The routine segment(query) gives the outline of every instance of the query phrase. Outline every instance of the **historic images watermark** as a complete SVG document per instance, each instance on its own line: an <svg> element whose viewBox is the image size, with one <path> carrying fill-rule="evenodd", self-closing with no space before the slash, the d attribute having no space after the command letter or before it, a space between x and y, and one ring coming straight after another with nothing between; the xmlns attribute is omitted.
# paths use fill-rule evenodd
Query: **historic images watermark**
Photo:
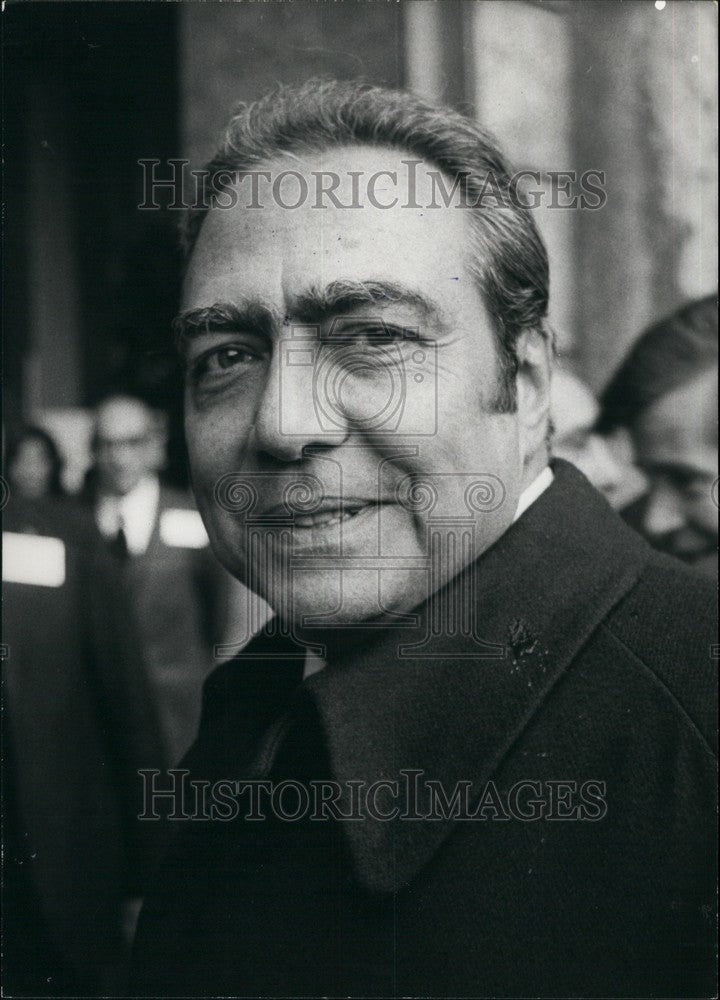
<svg viewBox="0 0 720 1000"><path fill-rule="evenodd" d="M422 769L400 769L397 779L359 780L312 780L218 779L213 781L191 778L188 769L176 768L163 772L158 769L143 769L138 772L142 782L142 809L138 816L141 821L160 821L163 817L173 821L226 822L242 819L252 823L273 819L281 822L316 821L430 821L531 822L535 821L596 822L607 816L607 782L597 779L522 779L503 789L490 779L480 787L470 780L458 780L449 788L441 780L427 778Z"/></svg>
<svg viewBox="0 0 720 1000"><path fill-rule="evenodd" d="M404 171L348 171L343 174L325 169L306 173L291 168L279 171L255 170L247 171L192 169L187 159L171 158L164 162L159 159L147 158L138 160L142 194L138 209L147 211L221 208L230 209L241 207L254 211L274 205L291 211L306 207L320 210L331 207L350 210L368 207L383 210L399 207L420 210L432 210L453 205L459 208L517 208L533 211L537 208L595 210L603 208L607 200L605 172L599 169L542 171L526 169L515 172L508 182L488 171L477 191L470 195L464 182L470 179L470 174L461 174L452 180L441 170L429 170L430 192L422 197L418 194L417 172L421 159L403 159Z"/></svg>

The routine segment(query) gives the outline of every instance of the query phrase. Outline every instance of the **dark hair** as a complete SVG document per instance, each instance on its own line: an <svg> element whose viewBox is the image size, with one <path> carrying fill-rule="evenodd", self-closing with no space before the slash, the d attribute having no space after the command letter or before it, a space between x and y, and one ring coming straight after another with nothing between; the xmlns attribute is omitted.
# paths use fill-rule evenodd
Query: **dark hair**
<svg viewBox="0 0 720 1000"><path fill-rule="evenodd" d="M717 365L718 357L718 300L715 294L702 299L693 301L648 329L642 334L606 388L601 398L602 411L598 423L598 429L605 432L620 426L632 428L640 415L651 403Z"/></svg>
<svg viewBox="0 0 720 1000"><path fill-rule="evenodd" d="M64 495L61 479L64 463L56 443L50 434L40 427L34 426L27 426L19 431L8 443L6 459L6 467L10 477L12 467L23 445L31 441L36 441L43 446L50 464L50 474L48 486L48 495L56 497Z"/></svg>
<svg viewBox="0 0 720 1000"><path fill-rule="evenodd" d="M449 108L430 104L412 94L354 82L312 80L296 88L282 87L251 104L239 104L227 128L223 144L205 169L196 205L187 213L184 231L185 250L190 254L205 216L215 196L239 176L284 153L322 151L334 146L372 144L409 152L437 166L455 183L468 207L474 241L469 262L497 333L504 384L496 408L507 411L515 408L516 342L521 330L535 329L552 340L545 323L549 290L549 270L545 247L528 209L522 207L512 186L512 172L492 136L469 118ZM488 181L492 187L492 197L488 205Z"/></svg>

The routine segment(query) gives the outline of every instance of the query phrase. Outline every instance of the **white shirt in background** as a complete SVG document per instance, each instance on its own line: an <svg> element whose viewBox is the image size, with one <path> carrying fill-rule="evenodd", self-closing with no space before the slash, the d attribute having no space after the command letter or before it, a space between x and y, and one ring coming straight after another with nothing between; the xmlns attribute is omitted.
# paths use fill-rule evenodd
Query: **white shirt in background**
<svg viewBox="0 0 720 1000"><path fill-rule="evenodd" d="M142 479L133 490L123 496L109 495L101 495L96 508L96 522L101 533L107 538L115 538L121 527L124 532L128 551L133 556L142 555L148 548L157 517L160 495L160 485L157 476L149 476Z"/></svg>

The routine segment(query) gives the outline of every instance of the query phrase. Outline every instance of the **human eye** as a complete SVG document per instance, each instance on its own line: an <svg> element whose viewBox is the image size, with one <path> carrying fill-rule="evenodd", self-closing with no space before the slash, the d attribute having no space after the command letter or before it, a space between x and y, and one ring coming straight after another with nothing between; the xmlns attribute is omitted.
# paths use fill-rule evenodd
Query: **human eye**
<svg viewBox="0 0 720 1000"><path fill-rule="evenodd" d="M266 352L259 344L233 343L220 344L204 351L188 362L189 377L194 384L203 384L242 375L250 372L264 361Z"/></svg>
<svg viewBox="0 0 720 1000"><path fill-rule="evenodd" d="M408 340L412 339L412 332L402 327L392 325L382 324L383 325L365 327L360 333L360 339L365 343L370 345L375 344L401 344Z"/></svg>

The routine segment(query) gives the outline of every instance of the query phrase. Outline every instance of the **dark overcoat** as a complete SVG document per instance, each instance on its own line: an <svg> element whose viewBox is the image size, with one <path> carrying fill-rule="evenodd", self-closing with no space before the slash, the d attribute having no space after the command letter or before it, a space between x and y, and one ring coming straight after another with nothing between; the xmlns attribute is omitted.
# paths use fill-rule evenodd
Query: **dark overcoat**
<svg viewBox="0 0 720 1000"><path fill-rule="evenodd" d="M381 630L330 653L328 667L299 684L303 660L292 640L265 635L208 679L200 737L185 762L190 778L208 781L212 797L194 808L189 797L176 805L178 834L140 918L133 991L144 996L320 997L694 997L714 994L715 597L710 583L652 549L621 522L574 467L556 462L554 483L482 558L448 587L440 604L444 614L466 607L468 593L478 611L473 622L432 629L437 604L420 609L416 630ZM237 786L212 784L242 778Z"/></svg>

